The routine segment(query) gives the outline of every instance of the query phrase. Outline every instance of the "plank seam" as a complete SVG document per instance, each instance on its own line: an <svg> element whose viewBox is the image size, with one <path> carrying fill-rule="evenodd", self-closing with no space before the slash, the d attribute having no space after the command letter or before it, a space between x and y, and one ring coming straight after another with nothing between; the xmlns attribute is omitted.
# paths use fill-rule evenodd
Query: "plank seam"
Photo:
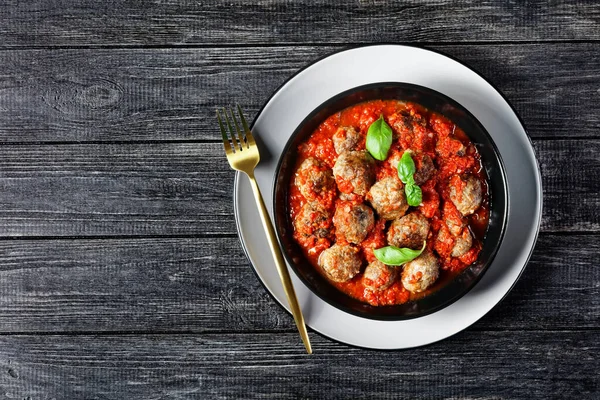
<svg viewBox="0 0 600 400"><path fill-rule="evenodd" d="M293 334L298 332L294 329L284 329L282 330L253 330L235 331L225 330L205 331L201 332L195 331L143 331L138 330L134 331L30 331L0 332L0 337L21 336L71 336L75 337L82 336L187 336L193 336L230 335L262 335L285 334ZM459 333L472 331L473 332L547 332L565 333L584 332L591 332L600 331L600 327L579 327L559 329L554 328L550 329L530 328L506 328L498 329L470 327ZM327 337L309 328L309 333L319 335L327 339Z"/></svg>
<svg viewBox="0 0 600 400"><path fill-rule="evenodd" d="M215 233L193 234L154 235L102 235L80 236L0 236L0 241L48 241L87 240L125 240L136 239L140 240L149 239L193 239L226 238L236 238L238 237L237 233L230 232L232 233Z"/></svg>
<svg viewBox="0 0 600 400"><path fill-rule="evenodd" d="M9 141L1 143L3 147L17 146L21 147L30 146L61 146L84 145L147 145L174 144L221 144L223 141L216 139L174 139L168 140L149 140L111 141L35 141L15 142ZM563 140L574 141L593 140L595 141L600 140L600 135L594 135L590 136L575 136L571 137L563 136L553 136L530 137L532 141L537 142L546 141L546 142Z"/></svg>
<svg viewBox="0 0 600 400"><path fill-rule="evenodd" d="M158 239L201 239L238 238L238 234L233 232L226 233L183 234L163 235L103 235L81 236L0 236L0 241L69 241L67 240L78 241L107 240L135 240ZM600 231L540 231L539 236L593 236L600 235Z"/></svg>
<svg viewBox="0 0 600 400"><path fill-rule="evenodd" d="M353 47L381 43L377 41L365 41L363 42L282 42L260 43L230 43L180 44L175 43L160 45L142 45L110 44L106 45L98 44L79 45L13 46L0 46L0 51L46 50L114 50L125 49L129 50L146 49L206 49L229 48L265 48L288 47ZM553 44L595 44L600 43L600 39L559 39L557 40L500 40L496 41L492 40L486 41L414 41L398 42L397 44L416 46L436 46L440 47L449 46L473 46L496 45L502 46L519 45L534 45L538 44L542 45Z"/></svg>
<svg viewBox="0 0 600 400"><path fill-rule="evenodd" d="M146 144L150 145L157 144L219 144L223 142L216 139L171 139L161 140L152 139L148 140L129 140L125 141L123 140L101 141L83 141L79 140L67 141L25 141L21 142L15 141L3 142L2 147L11 146L42 146L75 145L131 145Z"/></svg>

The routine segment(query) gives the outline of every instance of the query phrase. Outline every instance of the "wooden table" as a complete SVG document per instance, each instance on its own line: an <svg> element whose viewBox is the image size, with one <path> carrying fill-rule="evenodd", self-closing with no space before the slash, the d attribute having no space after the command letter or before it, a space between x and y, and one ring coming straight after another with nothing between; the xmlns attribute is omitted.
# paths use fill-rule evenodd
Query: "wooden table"
<svg viewBox="0 0 600 400"><path fill-rule="evenodd" d="M30 1L4 0L0 12L0 399L26 399L353 398L600 398L600 192L600 6L593 1L567 2L437 2L431 5L376 0L353 2L226 1ZM395 352L366 351L341 344L311 333L315 354L306 356L290 316L274 303L254 275L237 238L232 208L233 174L224 158L214 117L214 107L239 102L252 118L271 93L299 68L324 55L352 45L379 42L409 43L443 51L477 70L503 91L526 123L542 169L545 200L542 229L532 260L511 294L477 324L449 339L420 349Z"/></svg>

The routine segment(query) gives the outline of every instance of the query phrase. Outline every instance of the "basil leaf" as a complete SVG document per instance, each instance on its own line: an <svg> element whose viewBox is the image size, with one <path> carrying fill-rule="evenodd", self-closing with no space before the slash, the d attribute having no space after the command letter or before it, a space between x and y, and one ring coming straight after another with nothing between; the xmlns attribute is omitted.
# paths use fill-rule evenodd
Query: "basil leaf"
<svg viewBox="0 0 600 400"><path fill-rule="evenodd" d="M407 202L409 206L419 206L422 201L422 191L420 187L416 185L411 176L411 181L405 185L405 191Z"/></svg>
<svg viewBox="0 0 600 400"><path fill-rule="evenodd" d="M383 161L387 158L387 155L392 143L392 128L384 121L382 114L380 118L371 124L368 130L366 138L366 148L373 157L378 160Z"/></svg>
<svg viewBox="0 0 600 400"><path fill-rule="evenodd" d="M398 175L402 182L406 184L413 178L413 175L416 171L416 167L414 162L408 150L404 152L404 153L399 162L397 167L398 171Z"/></svg>
<svg viewBox="0 0 600 400"><path fill-rule="evenodd" d="M409 150L405 151L398 164L397 169L399 178L405 185L405 190L408 206L419 206L422 201L422 192L419 186L414 183L414 174L416 171L416 167Z"/></svg>
<svg viewBox="0 0 600 400"><path fill-rule="evenodd" d="M387 265L394 266L400 266L406 263L411 261L416 258L424 251L426 244L425 240L423 246L420 250L413 250L409 248L400 248L392 246L389 246L377 249L373 251L376 258L383 263Z"/></svg>

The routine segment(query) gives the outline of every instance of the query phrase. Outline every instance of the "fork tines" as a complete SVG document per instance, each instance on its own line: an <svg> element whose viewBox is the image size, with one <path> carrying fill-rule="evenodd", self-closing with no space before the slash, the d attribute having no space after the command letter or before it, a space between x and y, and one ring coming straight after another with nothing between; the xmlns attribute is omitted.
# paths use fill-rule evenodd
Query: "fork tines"
<svg viewBox="0 0 600 400"><path fill-rule="evenodd" d="M237 105L240 120L241 120L242 129L241 129L235 114L231 107L229 111L225 108L222 109L229 132L229 136L231 136L231 143L230 141L219 110L216 111L217 117L225 147L226 152L232 152L241 151L245 148L254 145L254 140L240 106ZM234 122L232 126L231 120Z"/></svg>

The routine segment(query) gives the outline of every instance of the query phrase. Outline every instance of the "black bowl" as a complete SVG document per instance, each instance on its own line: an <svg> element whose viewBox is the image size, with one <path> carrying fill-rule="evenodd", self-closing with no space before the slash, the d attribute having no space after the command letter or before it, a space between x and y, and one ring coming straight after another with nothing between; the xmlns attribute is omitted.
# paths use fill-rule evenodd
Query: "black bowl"
<svg viewBox="0 0 600 400"><path fill-rule="evenodd" d="M300 279L320 298L339 309L366 318L382 320L399 320L419 317L437 311L457 300L469 291L482 276L491 263L496 254L504 235L508 204L505 173L500 155L489 134L470 112L449 97L431 89L413 84L392 82L382 82L354 88L340 94L323 103L307 116L292 134L282 153L276 170L274 192L274 208L276 231L286 259ZM478 149L488 177L490 200L490 214L489 225L484 237L482 250L477 260L454 278L426 297L400 305L390 306L373 306L350 297L333 286L310 264L293 238L293 227L288 207L288 192L297 158L297 148L327 117L352 105L374 99L396 99L417 103L448 118L465 132Z"/></svg>

